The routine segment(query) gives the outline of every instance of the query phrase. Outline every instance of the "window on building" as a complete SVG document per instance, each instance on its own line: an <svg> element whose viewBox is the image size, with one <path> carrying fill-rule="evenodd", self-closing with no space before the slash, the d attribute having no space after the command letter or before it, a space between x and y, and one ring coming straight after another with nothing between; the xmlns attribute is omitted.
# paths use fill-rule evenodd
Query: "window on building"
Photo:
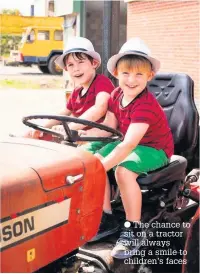
<svg viewBox="0 0 200 274"><path fill-rule="evenodd" d="M50 36L49 31L38 31L37 38L37 40L49 40L50 38Z"/></svg>
<svg viewBox="0 0 200 274"><path fill-rule="evenodd" d="M54 35L54 40L58 41L62 41L63 39L63 31L61 30L55 30Z"/></svg>

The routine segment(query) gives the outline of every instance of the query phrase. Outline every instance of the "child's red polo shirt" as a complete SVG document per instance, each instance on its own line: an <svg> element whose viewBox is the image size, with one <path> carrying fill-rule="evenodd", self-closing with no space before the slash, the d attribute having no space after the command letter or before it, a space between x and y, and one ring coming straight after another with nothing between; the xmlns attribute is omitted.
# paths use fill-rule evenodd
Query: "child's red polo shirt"
<svg viewBox="0 0 200 274"><path fill-rule="evenodd" d="M81 95L82 87L78 88L75 89L71 94L67 102L67 109L69 109L75 117L79 117L80 116L86 111L90 108L95 105L95 103L96 97L98 93L103 91L108 93L111 94L115 87L114 86L110 79L103 75L96 75L96 76L90 86L86 93L82 97ZM101 118L101 119L97 121L98 123L102 122L105 118Z"/></svg>
<svg viewBox="0 0 200 274"><path fill-rule="evenodd" d="M141 123L143 122L149 124L149 127L146 133L138 145L144 145L152 147L160 150L160 149L164 150L167 156L170 157L174 154L174 147L172 134L168 124L167 118L163 110L159 104L154 96L147 90L145 90L140 94L130 103L124 108L121 103L123 97L123 93L122 89L118 87L113 91L109 100L109 110L114 113L118 121L118 127L121 132L125 135L130 124L133 123Z"/></svg>

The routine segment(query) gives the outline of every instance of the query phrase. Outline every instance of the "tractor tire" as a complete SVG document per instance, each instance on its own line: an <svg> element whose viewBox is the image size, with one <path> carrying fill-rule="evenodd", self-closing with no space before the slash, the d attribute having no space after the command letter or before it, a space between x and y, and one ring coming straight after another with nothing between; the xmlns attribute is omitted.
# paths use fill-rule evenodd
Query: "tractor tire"
<svg viewBox="0 0 200 274"><path fill-rule="evenodd" d="M49 74L49 71L47 66L42 66L38 65L39 70L43 73L48 74Z"/></svg>
<svg viewBox="0 0 200 274"><path fill-rule="evenodd" d="M198 208L195 214L192 219L190 228L189 228L185 245L185 248L184 248L187 252L187 253L184 257L185 261L186 259L186 265L185 263L182 267L182 273L199 273L200 269L199 262L199 237L200 215L200 209Z"/></svg>
<svg viewBox="0 0 200 274"><path fill-rule="evenodd" d="M62 75L62 69L59 68L55 63L55 61L59 55L57 54L58 55L53 55L50 59L48 65L48 69L50 73L50 74L57 75Z"/></svg>

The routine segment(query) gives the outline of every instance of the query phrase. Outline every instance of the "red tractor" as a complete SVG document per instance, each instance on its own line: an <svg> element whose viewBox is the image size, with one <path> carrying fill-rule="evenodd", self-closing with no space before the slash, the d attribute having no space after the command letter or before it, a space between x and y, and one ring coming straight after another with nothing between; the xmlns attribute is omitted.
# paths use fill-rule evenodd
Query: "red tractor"
<svg viewBox="0 0 200 274"><path fill-rule="evenodd" d="M141 253L134 256L134 263L127 264L123 261L114 259L110 256L110 252L115 242L117 234L94 243L88 243L97 233L101 218L106 177L106 173L100 161L88 152L82 150L76 145L76 141L85 141L102 140L111 141L123 138L120 132L104 126L84 120L64 116L40 115L25 117L22 121L27 125L58 137L62 140L61 144L45 141L20 138L11 138L0 141L0 155L1 215L0 241L1 245L1 272L138 272L189 272L192 267L198 271L198 252L197 244L199 237L198 233L199 210L199 186L196 187L191 183L198 180L198 172L186 175L189 171L198 166L198 127L199 117L193 99L193 80L185 74L158 74L149 85L149 89L158 100L166 113L173 133L175 144L175 155L171 159L169 165L139 177L138 181L143 195L142 222L148 224L146 233L154 235L154 239L148 238L149 244L141 248ZM80 137L76 131L71 131L66 123L71 121L111 132L113 136L104 138L96 137ZM112 189L112 206L120 224L124 223L124 212L119 193L112 170L108 174ZM56 119L62 123L66 132L66 136L35 124L32 119ZM182 237L165 238L169 243L167 248L158 245L152 247L151 241L157 243L161 240L156 238L156 231L168 233L173 231ZM191 246L188 242L192 243L193 252L197 257L190 260L187 250L191 253ZM152 256L147 250L153 250ZM167 231L168 224L171 228Z"/></svg>

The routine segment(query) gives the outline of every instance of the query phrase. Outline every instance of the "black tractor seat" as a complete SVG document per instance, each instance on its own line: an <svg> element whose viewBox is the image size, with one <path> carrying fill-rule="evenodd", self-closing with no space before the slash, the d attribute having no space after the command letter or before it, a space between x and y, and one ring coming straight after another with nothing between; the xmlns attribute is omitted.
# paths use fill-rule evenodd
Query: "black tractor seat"
<svg viewBox="0 0 200 274"><path fill-rule="evenodd" d="M169 165L148 173L148 175L140 175L137 180L142 190L143 189L147 189L158 188L168 183L184 179L186 172L187 165L189 165L193 160L195 153L195 149L197 149L198 139L198 130L199 116L194 101L194 84L192 79L187 74L157 74L151 82L149 82L148 89L156 98L162 107L166 114L173 136L175 147L175 154L171 157Z"/></svg>
<svg viewBox="0 0 200 274"><path fill-rule="evenodd" d="M184 180L185 176L185 172L187 165L187 161L184 157L175 155L173 155L170 160L169 164L166 166L148 173L147 175L140 175L137 180L142 190L148 190L154 188L159 188L164 185L168 184L169 182L173 182L177 180Z"/></svg>

